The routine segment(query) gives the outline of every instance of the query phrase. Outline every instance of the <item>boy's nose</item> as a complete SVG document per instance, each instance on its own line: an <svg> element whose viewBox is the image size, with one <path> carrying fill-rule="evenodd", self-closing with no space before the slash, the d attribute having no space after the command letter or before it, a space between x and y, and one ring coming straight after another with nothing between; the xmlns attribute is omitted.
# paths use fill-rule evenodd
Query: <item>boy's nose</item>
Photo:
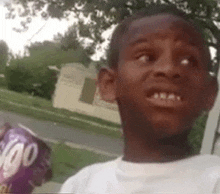
<svg viewBox="0 0 220 194"><path fill-rule="evenodd" d="M175 61L171 58L173 57L165 57L167 58L163 58L159 61L158 62L154 67L154 76L157 77L166 77L172 79L176 79L176 80L181 78L181 73L179 69L175 63Z"/></svg>
<svg viewBox="0 0 220 194"><path fill-rule="evenodd" d="M154 76L157 77L165 77L169 78L174 79L180 78L181 76L179 72L175 70L175 67L162 66L161 68L161 66L154 71Z"/></svg>

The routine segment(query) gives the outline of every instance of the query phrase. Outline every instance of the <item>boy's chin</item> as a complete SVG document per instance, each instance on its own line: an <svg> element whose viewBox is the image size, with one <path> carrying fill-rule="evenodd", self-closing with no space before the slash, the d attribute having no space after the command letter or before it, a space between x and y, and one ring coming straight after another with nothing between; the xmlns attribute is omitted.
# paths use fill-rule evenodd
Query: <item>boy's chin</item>
<svg viewBox="0 0 220 194"><path fill-rule="evenodd" d="M188 121L177 118L169 118L163 117L161 118L153 118L156 120L151 120L151 124L153 131L154 129L154 134L159 138L164 138L173 136L178 135L179 135L186 132L187 131L191 130L194 122L188 120Z"/></svg>
<svg viewBox="0 0 220 194"><path fill-rule="evenodd" d="M189 131L189 128L183 128L179 126L171 125L163 125L163 123L160 124L155 126L154 127L154 132L157 137L157 139L161 139L170 137L182 134L186 132L187 131Z"/></svg>

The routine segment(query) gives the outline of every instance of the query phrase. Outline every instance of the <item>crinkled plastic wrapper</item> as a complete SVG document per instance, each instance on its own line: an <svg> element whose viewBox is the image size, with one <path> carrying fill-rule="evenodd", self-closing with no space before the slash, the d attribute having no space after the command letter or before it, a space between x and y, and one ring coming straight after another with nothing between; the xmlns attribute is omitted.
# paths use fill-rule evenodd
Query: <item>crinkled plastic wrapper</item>
<svg viewBox="0 0 220 194"><path fill-rule="evenodd" d="M48 181L52 178L51 161L50 163L51 155L51 150L49 146L30 131L20 128L14 128L7 130L3 136L0 140L0 194L13 193L31 194L36 186L39 186Z"/></svg>

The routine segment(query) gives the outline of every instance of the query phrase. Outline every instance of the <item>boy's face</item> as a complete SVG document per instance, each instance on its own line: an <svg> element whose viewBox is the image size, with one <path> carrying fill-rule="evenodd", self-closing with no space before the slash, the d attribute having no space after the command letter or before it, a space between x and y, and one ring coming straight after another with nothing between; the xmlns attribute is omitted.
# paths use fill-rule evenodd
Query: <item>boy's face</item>
<svg viewBox="0 0 220 194"><path fill-rule="evenodd" d="M203 40L200 34L191 25L181 18L167 14L161 14L136 20L131 24L127 33L123 36L119 56L118 69L114 71L114 94L115 98L119 103L119 107L123 121L128 119L134 122L146 122L146 126L151 126L148 128L154 129L153 133L159 136L164 137L182 133L185 130L190 128L195 120L203 110L210 109L214 103L215 95L215 90L208 73L208 68L207 64L209 60L207 48L203 47Z"/></svg>

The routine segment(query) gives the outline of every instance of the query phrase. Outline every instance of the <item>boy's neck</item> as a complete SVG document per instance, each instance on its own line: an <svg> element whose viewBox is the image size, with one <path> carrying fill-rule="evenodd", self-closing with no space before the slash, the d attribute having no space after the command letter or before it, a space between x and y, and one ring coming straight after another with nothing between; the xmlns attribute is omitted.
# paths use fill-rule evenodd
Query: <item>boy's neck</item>
<svg viewBox="0 0 220 194"><path fill-rule="evenodd" d="M188 136L188 132L183 133L185 134L176 135L168 138L165 138L157 140L151 138L147 138L143 136L137 136L143 138L138 138L134 136L125 137L125 142L124 155L123 160L132 162L143 163L158 163L169 162L178 160L189 157L191 155L191 151L192 149L189 145L187 140Z"/></svg>

